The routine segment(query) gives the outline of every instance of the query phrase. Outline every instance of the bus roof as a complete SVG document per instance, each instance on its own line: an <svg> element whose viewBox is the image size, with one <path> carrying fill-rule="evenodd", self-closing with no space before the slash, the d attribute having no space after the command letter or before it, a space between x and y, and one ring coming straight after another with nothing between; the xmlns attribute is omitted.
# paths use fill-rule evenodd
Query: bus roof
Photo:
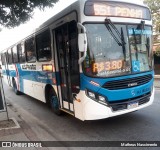
<svg viewBox="0 0 160 150"><path fill-rule="evenodd" d="M55 20L57 20L65 14L66 14L74 10L76 8L73 8L79 6L76 4L80 3L84 3L88 1L97 1L95 0L76 0L76 1L72 3L72 4L65 8L60 12L53 16L42 24L37 28L28 36L20 41L18 41L18 42L3 50L1 52L6 50L12 47L17 44L18 44L31 36L37 32L44 29L48 26L52 24ZM133 4L139 5L147 7L143 2L143 0L96 0L99 1L106 1L121 2Z"/></svg>
<svg viewBox="0 0 160 150"><path fill-rule="evenodd" d="M143 0L96 0L99 1L107 1L120 2L130 3L140 5L144 5L144 4ZM97 1L95 0L83 0L86 1ZM80 1L81 1L82 0L80 0Z"/></svg>
<svg viewBox="0 0 160 150"><path fill-rule="evenodd" d="M67 7L65 8L59 13L53 16L48 20L41 25L36 29L41 29L50 24L54 22L52 21L55 20L61 17L61 15L62 17L65 12L66 14L68 10L68 12L72 10L73 10L77 3L79 1L80 4L82 2L83 3L87 1L96 1L96 0L78 0L76 1ZM97 0L98 1L108 1L119 2L123 2L128 3L135 4L143 6L147 7L146 6L145 4L144 6L143 0Z"/></svg>

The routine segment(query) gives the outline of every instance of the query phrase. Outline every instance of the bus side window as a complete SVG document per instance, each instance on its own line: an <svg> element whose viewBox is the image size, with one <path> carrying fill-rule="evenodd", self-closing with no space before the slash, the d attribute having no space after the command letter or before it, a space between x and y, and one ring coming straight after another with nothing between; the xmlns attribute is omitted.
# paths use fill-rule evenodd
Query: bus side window
<svg viewBox="0 0 160 150"><path fill-rule="evenodd" d="M18 58L17 51L17 47L15 45L12 49L13 57L13 61L14 63L18 63Z"/></svg>
<svg viewBox="0 0 160 150"><path fill-rule="evenodd" d="M19 60L20 63L24 63L25 61L25 56L24 45L22 44L18 44L17 47L18 56Z"/></svg>
<svg viewBox="0 0 160 150"><path fill-rule="evenodd" d="M51 60L51 46L50 31L48 30L46 31L45 31L42 33L36 36L36 45L37 55L38 61L47 61Z"/></svg>
<svg viewBox="0 0 160 150"><path fill-rule="evenodd" d="M25 43L26 56L27 62L35 62L36 60L36 55L34 42L34 38L33 37L31 38L26 40Z"/></svg>
<svg viewBox="0 0 160 150"><path fill-rule="evenodd" d="M1 55L1 59L2 65L5 65L6 63L5 58L5 54L3 52Z"/></svg>
<svg viewBox="0 0 160 150"><path fill-rule="evenodd" d="M12 50L10 48L7 52L7 60L8 64L12 64L13 63Z"/></svg>

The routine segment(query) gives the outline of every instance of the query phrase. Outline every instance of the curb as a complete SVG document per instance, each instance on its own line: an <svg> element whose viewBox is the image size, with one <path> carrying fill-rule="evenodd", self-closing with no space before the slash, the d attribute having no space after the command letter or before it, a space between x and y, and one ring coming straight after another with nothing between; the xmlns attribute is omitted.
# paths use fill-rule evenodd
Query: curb
<svg viewBox="0 0 160 150"><path fill-rule="evenodd" d="M160 89L160 87L156 87L155 85L155 89Z"/></svg>
<svg viewBox="0 0 160 150"><path fill-rule="evenodd" d="M20 128L20 126L16 120L15 118L8 118L11 119L15 124L15 126L7 128L0 128L0 130L9 129L16 129Z"/></svg>
<svg viewBox="0 0 160 150"><path fill-rule="evenodd" d="M154 75L154 79L160 79L160 75Z"/></svg>

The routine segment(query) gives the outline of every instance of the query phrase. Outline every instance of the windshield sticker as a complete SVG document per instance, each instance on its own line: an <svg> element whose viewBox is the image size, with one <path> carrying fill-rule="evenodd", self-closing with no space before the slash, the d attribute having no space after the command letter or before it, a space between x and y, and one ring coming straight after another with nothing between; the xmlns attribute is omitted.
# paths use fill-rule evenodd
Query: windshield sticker
<svg viewBox="0 0 160 150"><path fill-rule="evenodd" d="M132 61L132 71L135 72L140 72L140 61Z"/></svg>
<svg viewBox="0 0 160 150"><path fill-rule="evenodd" d="M150 30L141 30L133 29L135 30L131 29L128 29L129 34L131 35L136 34L147 35L151 35L152 33L152 31Z"/></svg>
<svg viewBox="0 0 160 150"><path fill-rule="evenodd" d="M99 76L108 76L118 74L127 73L125 72L130 72L131 70L131 68L127 67L129 68L115 70L107 71L100 72L96 75Z"/></svg>

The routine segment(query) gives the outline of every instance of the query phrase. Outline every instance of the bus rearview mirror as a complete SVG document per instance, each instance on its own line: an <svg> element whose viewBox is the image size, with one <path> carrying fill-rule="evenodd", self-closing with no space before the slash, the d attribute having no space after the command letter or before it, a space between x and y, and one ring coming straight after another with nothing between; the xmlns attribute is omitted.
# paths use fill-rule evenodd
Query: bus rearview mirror
<svg viewBox="0 0 160 150"><path fill-rule="evenodd" d="M79 64L80 64L85 60L87 53L87 39L86 30L85 25L84 27L81 23L77 23L77 28L78 26L79 31L81 31L78 36L78 42L79 50L80 52L84 52L83 56L79 59Z"/></svg>

